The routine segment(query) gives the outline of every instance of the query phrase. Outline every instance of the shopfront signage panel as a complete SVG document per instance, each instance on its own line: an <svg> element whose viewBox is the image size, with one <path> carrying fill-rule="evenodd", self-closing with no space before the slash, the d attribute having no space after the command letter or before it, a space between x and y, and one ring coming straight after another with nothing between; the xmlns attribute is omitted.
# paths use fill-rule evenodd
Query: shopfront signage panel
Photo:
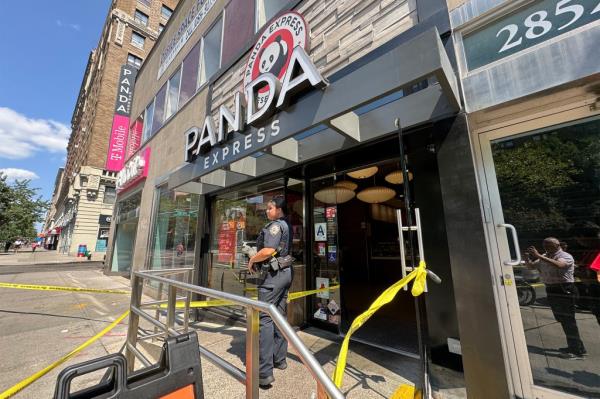
<svg viewBox="0 0 600 399"><path fill-rule="evenodd" d="M207 170L218 163L222 164L232 162L235 155L263 147L269 144L269 138L278 136L280 131L279 119L271 120L270 124L264 123L275 113L288 108L293 98L310 89L326 87L328 83L321 75L306 52L308 45L307 27L301 15L295 12L288 12L278 17L265 29L251 52L244 75L244 94L235 93L235 108L233 112L223 105L219 108L218 129L214 126L213 115L207 115L202 129L194 127L186 131L185 161L192 162L199 156L203 159L199 162ZM231 141L230 137L237 133L246 133L239 140ZM256 134L252 134L250 129L246 129L247 124L257 129Z"/></svg>
<svg viewBox="0 0 600 399"><path fill-rule="evenodd" d="M504 58L596 21L600 19L600 0L542 0L520 9L515 12L500 18L494 22L474 32L464 36L463 43L468 69L473 70ZM552 65L540 66L551 68Z"/></svg>
<svg viewBox="0 0 600 399"><path fill-rule="evenodd" d="M271 22L263 31L259 39L252 49L244 72L244 78L243 82L244 90L253 81L263 74L270 73L277 77L277 79L282 80L287 70L290 63L293 49L300 47L308 52L309 48L309 42L308 29L305 21L301 14L292 11L284 13ZM259 109L267 103L270 92L266 86L258 91L256 102Z"/></svg>
<svg viewBox="0 0 600 399"><path fill-rule="evenodd" d="M121 192L132 186L147 177L149 168L150 156L150 147L148 147L133 157L127 162L122 170L118 173L117 177L116 188L118 192Z"/></svg>
<svg viewBox="0 0 600 399"><path fill-rule="evenodd" d="M113 120L105 170L117 172L121 170L126 157L126 149L128 138L129 120L132 97L137 71L135 67L128 65L122 65L120 74Z"/></svg>
<svg viewBox="0 0 600 399"><path fill-rule="evenodd" d="M179 26L175 34L168 42L161 52L157 80L161 77L177 55L190 38L216 2L216 0L196 0Z"/></svg>

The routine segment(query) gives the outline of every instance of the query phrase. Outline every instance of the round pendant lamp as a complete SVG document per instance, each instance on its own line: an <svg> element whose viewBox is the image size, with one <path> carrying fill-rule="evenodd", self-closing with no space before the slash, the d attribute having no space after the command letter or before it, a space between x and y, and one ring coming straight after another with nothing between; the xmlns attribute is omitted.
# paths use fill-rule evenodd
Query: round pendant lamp
<svg viewBox="0 0 600 399"><path fill-rule="evenodd" d="M392 172L385 176L385 180L390 183L393 184L403 184L404 180L403 172L401 170L397 170ZM413 181L413 176L412 172L408 171L409 181Z"/></svg>
<svg viewBox="0 0 600 399"><path fill-rule="evenodd" d="M353 191L357 189L358 185L356 183L349 181L345 180L337 182L334 186L336 187L340 187L349 189Z"/></svg>
<svg viewBox="0 0 600 399"><path fill-rule="evenodd" d="M364 202L369 203L379 203L387 201L395 197L396 193L393 189L386 187L380 186L376 186L367 188L361 191L356 195L358 199Z"/></svg>
<svg viewBox="0 0 600 399"><path fill-rule="evenodd" d="M339 204L344 203L350 200L356 196L354 191L344 187L334 186L330 186L332 187L327 187L320 190L315 193L314 197L321 202L328 204Z"/></svg>
<svg viewBox="0 0 600 399"><path fill-rule="evenodd" d="M372 166L374 167L370 167L363 169L351 172L348 172L347 175L353 178L358 179L363 179L368 178L374 175L378 172L378 167L376 166Z"/></svg>

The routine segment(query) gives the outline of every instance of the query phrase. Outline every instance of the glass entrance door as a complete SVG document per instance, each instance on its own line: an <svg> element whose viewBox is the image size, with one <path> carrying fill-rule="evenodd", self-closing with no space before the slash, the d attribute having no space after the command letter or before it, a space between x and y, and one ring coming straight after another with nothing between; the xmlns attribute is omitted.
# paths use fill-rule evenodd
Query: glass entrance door
<svg viewBox="0 0 600 399"><path fill-rule="evenodd" d="M489 194L483 198L488 231L493 252L493 271L497 279L497 289L510 371L516 395L527 398L581 397L600 398L600 281L600 214L600 119L558 126L518 135L506 136L493 132L480 135L481 159L483 165L482 186Z"/></svg>

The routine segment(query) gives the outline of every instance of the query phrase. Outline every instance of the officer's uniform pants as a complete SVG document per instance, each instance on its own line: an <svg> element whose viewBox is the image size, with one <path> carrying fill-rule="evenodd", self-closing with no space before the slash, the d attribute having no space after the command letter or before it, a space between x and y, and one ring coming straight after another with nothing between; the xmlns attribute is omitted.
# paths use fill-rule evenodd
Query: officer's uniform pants
<svg viewBox="0 0 600 399"><path fill-rule="evenodd" d="M259 356L260 366L259 375L261 379L273 375L273 364L278 364L286 360L287 352L287 342L276 327L268 314L260 312L260 328L259 343L260 349ZM258 299L267 303L274 304L283 315L286 315L288 291L292 281L292 267L288 267L278 271L270 271L263 282L258 288Z"/></svg>

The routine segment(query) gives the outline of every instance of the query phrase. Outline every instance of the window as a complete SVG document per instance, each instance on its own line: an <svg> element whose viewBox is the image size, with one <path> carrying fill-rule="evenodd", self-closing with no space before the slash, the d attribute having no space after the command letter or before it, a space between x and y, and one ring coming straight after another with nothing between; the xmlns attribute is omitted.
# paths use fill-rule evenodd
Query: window
<svg viewBox="0 0 600 399"><path fill-rule="evenodd" d="M256 32L262 27L281 10L282 10L289 0L256 0Z"/></svg>
<svg viewBox="0 0 600 399"><path fill-rule="evenodd" d="M104 196L103 201L103 203L111 204L115 203L116 195L116 191L115 187L107 186L105 186Z"/></svg>
<svg viewBox="0 0 600 399"><path fill-rule="evenodd" d="M145 40L145 37L136 32L132 32L131 44L138 48L143 49Z"/></svg>
<svg viewBox="0 0 600 399"><path fill-rule="evenodd" d="M143 141L146 141L151 135L152 124L154 112L154 99L147 107L144 114L144 119L145 123L143 129Z"/></svg>
<svg viewBox="0 0 600 399"><path fill-rule="evenodd" d="M223 45L222 54L222 66L232 60L234 56L238 55L244 46L254 34L255 29L254 10L254 2L246 0L232 0L227 6L225 12L226 17L224 23Z"/></svg>
<svg viewBox="0 0 600 399"><path fill-rule="evenodd" d="M138 3L143 5L147 7L151 7L151 0L138 0Z"/></svg>
<svg viewBox="0 0 600 399"><path fill-rule="evenodd" d="M154 135L162 126L165 119L164 116L165 112L165 98L166 94L167 84L164 84L157 94L155 99L154 114L154 118L153 118L151 134Z"/></svg>
<svg viewBox="0 0 600 399"><path fill-rule="evenodd" d="M159 35L163 32L163 31L165 27L163 24L159 24L159 29L158 27Z"/></svg>
<svg viewBox="0 0 600 399"><path fill-rule="evenodd" d="M203 39L203 44L200 77L200 84L204 84L220 67L221 44L222 32L222 19L220 19L210 30Z"/></svg>
<svg viewBox="0 0 600 399"><path fill-rule="evenodd" d="M158 188L158 206L155 212L155 220L153 228L149 264L149 269L161 269L187 267L194 267L194 259L199 206L199 195L168 190L166 186Z"/></svg>
<svg viewBox="0 0 600 399"><path fill-rule="evenodd" d="M80 184L82 188L85 187L87 187L88 183L88 177L86 176L80 176Z"/></svg>
<svg viewBox="0 0 600 399"><path fill-rule="evenodd" d="M180 106L182 106L196 93L199 67L199 59L201 44L199 41L185 58L183 62L180 94L179 101Z"/></svg>
<svg viewBox="0 0 600 399"><path fill-rule="evenodd" d="M168 20L171 16L173 12L170 8L164 5L162 5L161 12L161 17L162 17Z"/></svg>
<svg viewBox="0 0 600 399"><path fill-rule="evenodd" d="M180 87L181 73L181 69L179 69L171 78L168 83L167 98L165 113L165 120L175 113L178 109L179 91Z"/></svg>
<svg viewBox="0 0 600 399"><path fill-rule="evenodd" d="M212 223L210 235L208 282L208 287L246 297L254 286L256 279L246 279L248 257L244 247L254 247L261 230L268 221L266 214L267 202L276 196L282 195L287 191L287 195L286 199L288 203L286 218L291 227L292 243L291 254L296 258L298 263L302 263L304 250L303 233L303 182L289 179L287 190L284 187L285 183L280 179L255 186L245 187L237 191L216 197L212 204ZM226 311L240 316L244 314L238 307L227 307ZM293 310L289 314L290 320L295 320L297 316ZM241 280L247 284L240 284Z"/></svg>
<svg viewBox="0 0 600 399"><path fill-rule="evenodd" d="M139 69L141 66L143 60L139 57L136 56L132 54L128 54L127 63L127 64L135 67Z"/></svg>
<svg viewBox="0 0 600 399"><path fill-rule="evenodd" d="M145 26L149 25L148 24L148 15L147 15L136 9L135 11L134 18L135 21Z"/></svg>

